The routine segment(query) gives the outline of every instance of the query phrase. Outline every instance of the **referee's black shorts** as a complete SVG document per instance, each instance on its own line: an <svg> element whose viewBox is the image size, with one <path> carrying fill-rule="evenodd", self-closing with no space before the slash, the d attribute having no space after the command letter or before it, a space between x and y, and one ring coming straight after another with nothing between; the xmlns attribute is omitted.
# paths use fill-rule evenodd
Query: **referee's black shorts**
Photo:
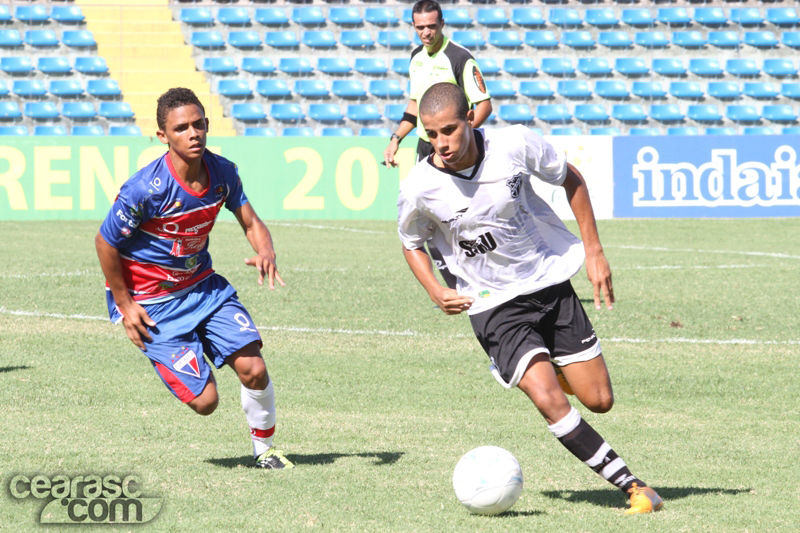
<svg viewBox="0 0 800 533"><path fill-rule="evenodd" d="M517 386L533 357L540 353L548 353L553 364L561 366L589 360L601 354L601 348L592 326L582 306L569 281L529 294L521 295L492 309L470 316L472 327L479 341L491 360L490 369L499 382L506 388Z"/></svg>
<svg viewBox="0 0 800 533"><path fill-rule="evenodd" d="M424 140L420 138L417 144L417 162L421 161L429 156L434 151L431 143Z"/></svg>

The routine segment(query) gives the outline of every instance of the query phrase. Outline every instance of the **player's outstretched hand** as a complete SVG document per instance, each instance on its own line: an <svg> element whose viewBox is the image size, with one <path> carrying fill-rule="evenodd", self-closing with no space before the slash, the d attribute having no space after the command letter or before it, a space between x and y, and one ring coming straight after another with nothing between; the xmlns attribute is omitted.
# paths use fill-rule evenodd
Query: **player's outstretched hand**
<svg viewBox="0 0 800 533"><path fill-rule="evenodd" d="M587 275L594 288L594 304L596 309L601 309L601 301L600 297L601 293L607 309L613 309L613 304L615 300L613 289L611 270L608 262L603 253L600 252L592 255L587 255L586 262Z"/></svg>
<svg viewBox="0 0 800 533"><path fill-rule="evenodd" d="M126 333L131 341L142 351L146 351L144 341L153 341L147 330L147 326L152 327L156 327L156 322L151 319L143 307L134 302L119 311L123 314L123 323Z"/></svg>
<svg viewBox="0 0 800 533"><path fill-rule="evenodd" d="M431 298L442 311L449 315L453 315L458 314L469 309L474 301L474 298L461 295L455 290L441 286L441 289L432 294Z"/></svg>
<svg viewBox="0 0 800 533"><path fill-rule="evenodd" d="M256 267L259 273L258 284L263 286L264 278L267 277L268 281L268 285L270 289L275 289L275 279L279 282L281 286L285 286L285 284L278 272L274 257L269 257L261 255L257 255L253 257L245 259L245 264Z"/></svg>

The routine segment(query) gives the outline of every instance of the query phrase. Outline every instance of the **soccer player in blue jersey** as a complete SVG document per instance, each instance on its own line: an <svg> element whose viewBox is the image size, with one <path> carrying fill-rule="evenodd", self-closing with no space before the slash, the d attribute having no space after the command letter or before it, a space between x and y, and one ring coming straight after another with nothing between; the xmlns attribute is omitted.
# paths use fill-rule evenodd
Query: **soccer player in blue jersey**
<svg viewBox="0 0 800 533"><path fill-rule="evenodd" d="M270 290L285 284L278 273L271 235L246 198L235 164L205 149L209 123L199 98L189 89L174 87L159 97L157 107L158 139L168 145L168 152L140 170L123 185L96 238L96 249L106 281L107 300L111 321L123 324L128 337L148 358L170 392L200 415L211 415L219 401L214 375L203 354L218 368L226 364L235 371L241 383L241 401L251 433L256 467L271 469L294 467L272 444L276 417L273 385L260 352L262 341L253 321L227 280L214 272L208 249L208 236L223 205L234 213L257 255L244 261L258 270L260 285L266 277Z"/></svg>

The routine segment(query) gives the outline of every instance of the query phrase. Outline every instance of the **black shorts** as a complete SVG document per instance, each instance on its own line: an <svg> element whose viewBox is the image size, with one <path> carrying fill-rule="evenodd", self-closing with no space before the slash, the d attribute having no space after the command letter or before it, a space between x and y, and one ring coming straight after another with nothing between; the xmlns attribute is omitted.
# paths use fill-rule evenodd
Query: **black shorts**
<svg viewBox="0 0 800 533"><path fill-rule="evenodd" d="M536 292L519 296L492 309L470 316L472 327L479 341L491 360L491 371L502 385L508 388L517 386L532 358L539 353L548 353L552 362L559 366L589 360L601 354L601 348L592 326L569 280Z"/></svg>
<svg viewBox="0 0 800 533"><path fill-rule="evenodd" d="M420 138L417 144L417 162L421 161L429 156L434 151L431 143L424 140Z"/></svg>

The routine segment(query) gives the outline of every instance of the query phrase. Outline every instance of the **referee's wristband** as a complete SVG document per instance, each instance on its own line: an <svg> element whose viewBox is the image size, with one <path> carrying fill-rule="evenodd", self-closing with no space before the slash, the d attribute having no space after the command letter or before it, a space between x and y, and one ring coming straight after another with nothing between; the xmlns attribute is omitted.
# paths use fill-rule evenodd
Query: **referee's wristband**
<svg viewBox="0 0 800 533"><path fill-rule="evenodd" d="M390 140L397 139L398 141L398 145L402 140L402 138L396 133L392 133L390 137Z"/></svg>

